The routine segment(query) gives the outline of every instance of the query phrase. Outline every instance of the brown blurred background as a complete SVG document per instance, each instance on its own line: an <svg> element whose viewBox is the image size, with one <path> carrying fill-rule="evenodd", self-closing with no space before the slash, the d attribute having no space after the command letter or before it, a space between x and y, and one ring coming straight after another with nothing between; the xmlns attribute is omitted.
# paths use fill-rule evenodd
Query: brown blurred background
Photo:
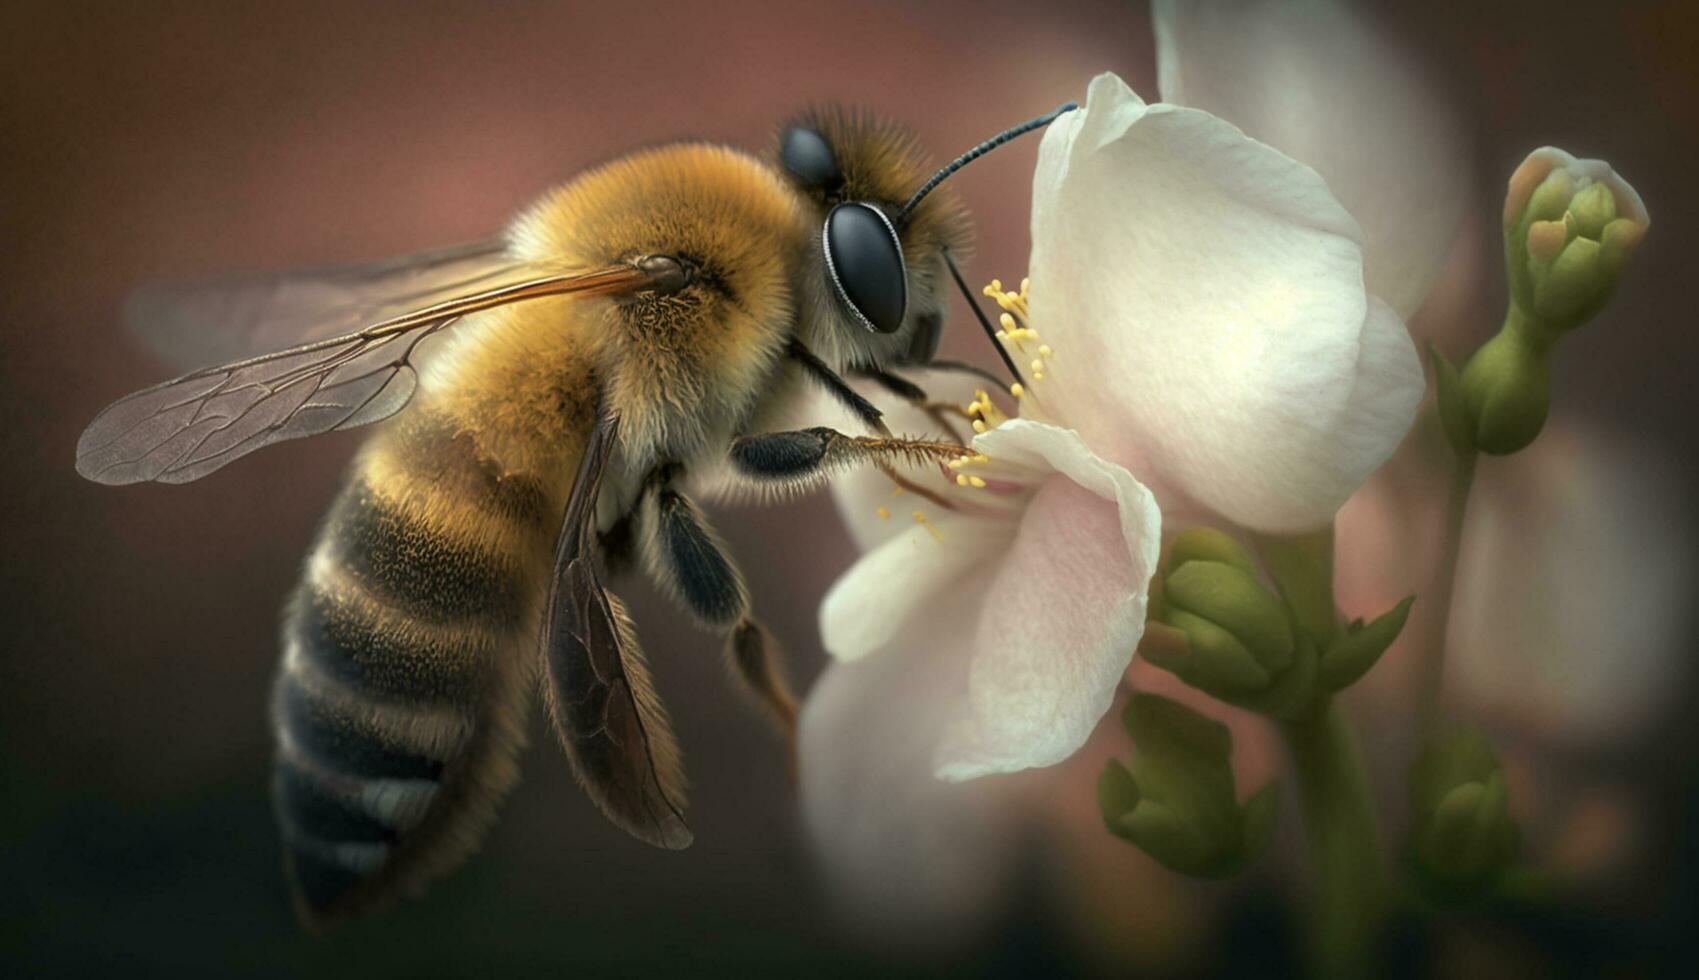
<svg viewBox="0 0 1699 980"><path fill-rule="evenodd" d="M633 603L688 753L698 844L683 854L654 853L611 828L583 798L539 725L521 785L481 854L419 902L321 940L300 937L289 916L266 792L270 747L265 715L278 608L358 434L279 446L190 486L95 487L73 474L72 450L81 427L109 400L163 376L121 326L117 310L134 284L213 272L381 256L485 235L549 184L641 143L692 135L764 148L774 121L813 99L863 104L907 121L942 160L1012 122L1081 94L1091 74L1112 69L1155 99L1149 18L1142 3L859 2L836 4L301 3L8 4L0 16L0 361L5 505L0 518L0 970L12 975L159 972L340 975L702 972L841 973L963 965L902 959L835 930L801 842L780 749L724 683L716 647L648 591L632 588ZM1375 19L1434 72L1470 135L1489 228L1506 174L1530 147L1549 142L1615 163L1649 202L1655 226L1614 308L1558 359L1562 413L1633 430L1687 470L1699 437L1689 379L1699 341L1691 311L1699 149L1699 8L1682 2L1611 5L1560 15L1553 3L1375 5ZM1686 688L1645 750L1622 756L1665 838L1651 901L1589 917L1588 950L1662 970L1682 955L1680 922L1693 914L1696 695ZM802 680L821 669L814 604L852 555L826 500L721 514L719 523ZM1034 139L1003 150L953 180L976 216L979 244L971 278L1022 274ZM1013 974L1084 968L1042 893L1027 893L974 966ZM1479 337L1503 308L1491 233L1482 244L1493 270L1453 308ZM946 353L985 361L958 307Z"/></svg>

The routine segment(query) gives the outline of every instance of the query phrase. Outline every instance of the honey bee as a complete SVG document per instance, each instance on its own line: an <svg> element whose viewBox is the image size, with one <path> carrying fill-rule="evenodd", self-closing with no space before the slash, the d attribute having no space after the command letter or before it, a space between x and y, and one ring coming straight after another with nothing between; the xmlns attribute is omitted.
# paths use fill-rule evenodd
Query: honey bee
<svg viewBox="0 0 1699 980"><path fill-rule="evenodd" d="M393 260L212 282L144 294L133 308L138 327L190 351L219 345L227 361L120 399L92 421L77 446L77 470L98 483L189 482L271 443L384 421L361 447L282 617L282 660L272 699L276 809L298 915L312 926L371 910L453 868L478 842L514 782L534 685L584 790L617 826L663 849L690 845L679 751L626 611L603 577L636 550L643 568L700 626L724 637L731 669L789 733L798 705L733 560L686 489L688 476L724 470L755 488L807 485L839 465L953 458L961 445L897 438L845 377L866 377L921 403L926 394L892 370L935 361L950 276L966 292L950 254L967 246L965 213L939 182L973 158L1074 108L1071 104L1003 132L927 178L918 144L899 127L861 115L818 109L781 126L769 158L693 141L642 150L586 172L542 196L496 238ZM864 423L870 434L766 428L810 384L821 386Z"/></svg>

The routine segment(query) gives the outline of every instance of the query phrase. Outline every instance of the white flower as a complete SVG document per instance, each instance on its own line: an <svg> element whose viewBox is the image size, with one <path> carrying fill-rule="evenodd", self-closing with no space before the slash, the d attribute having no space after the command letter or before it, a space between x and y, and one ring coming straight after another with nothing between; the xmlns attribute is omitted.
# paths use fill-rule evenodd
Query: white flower
<svg viewBox="0 0 1699 980"><path fill-rule="evenodd" d="M1162 99L1211 111L1318 171L1363 230L1367 289L1407 318L1421 305L1443 266L1469 200L1471 171L1453 116L1405 53L1382 40L1348 4L1325 0L1297 3L1226 0L1154 0L1153 13Z"/></svg>
<svg viewBox="0 0 1699 980"><path fill-rule="evenodd" d="M952 508L906 494L892 499L890 483L864 474L841 482L838 500L869 553L835 586L821 610L825 646L837 659L803 708L800 751L805 815L823 854L866 911L893 923L942 894L958 902L987 889L998 865L985 859L1009 830L987 807L1008 781L964 789L941 782L1054 764L1080 748L1108 708L1143 630L1146 594L1161 540L1161 509L1271 533L1320 527L1403 437L1423 390L1421 367L1399 316L1364 290L1361 231L1315 172L1202 110L1143 102L1112 74L1093 80L1085 107L1058 120L1044 136L1034 183L1031 293L1000 295L1017 360L1032 359L1017 418L1005 420L988 398L975 399L980 457L949 474L912 470L910 476ZM940 435L934 423L892 411L896 430ZM947 375L916 378L937 397L951 397Z"/></svg>

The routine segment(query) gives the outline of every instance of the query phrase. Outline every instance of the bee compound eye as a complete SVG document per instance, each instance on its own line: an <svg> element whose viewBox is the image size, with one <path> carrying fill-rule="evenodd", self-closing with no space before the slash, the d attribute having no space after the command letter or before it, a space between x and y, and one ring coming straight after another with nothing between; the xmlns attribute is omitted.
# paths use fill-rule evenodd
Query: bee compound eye
<svg viewBox="0 0 1699 980"><path fill-rule="evenodd" d="M823 236L823 248L829 272L840 299L863 325L873 332L892 334L901 327L906 311L906 268L896 231L881 211L866 203L853 202L838 205L827 216Z"/></svg>
<svg viewBox="0 0 1699 980"><path fill-rule="evenodd" d="M827 190L841 183L842 177L831 145L821 133L805 127L795 126L786 130L781 142L779 157L781 166L806 187L819 190Z"/></svg>

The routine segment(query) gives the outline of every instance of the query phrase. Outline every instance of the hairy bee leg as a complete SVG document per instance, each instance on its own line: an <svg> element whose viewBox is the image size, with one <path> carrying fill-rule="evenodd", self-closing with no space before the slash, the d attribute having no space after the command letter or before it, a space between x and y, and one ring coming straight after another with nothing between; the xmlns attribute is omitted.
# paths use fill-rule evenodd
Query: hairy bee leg
<svg viewBox="0 0 1699 980"><path fill-rule="evenodd" d="M824 479L835 469L865 463L887 468L898 463L934 463L942 466L950 460L971 456L974 451L957 443L900 438L850 436L826 427L810 428L742 437L734 442L730 450L731 461L740 474L761 482L791 484L805 484Z"/></svg>
<svg viewBox="0 0 1699 980"><path fill-rule="evenodd" d="M846 408L858 417L869 430L881 436L890 437L892 433L883 420L882 413L879 409L854 389L828 365L817 357L801 341L792 338L787 352L790 357L799 363L808 374L825 388Z"/></svg>
<svg viewBox="0 0 1699 980"><path fill-rule="evenodd" d="M695 504L676 489L664 483L644 491L638 505L644 563L652 578L702 626L718 633L732 627L748 614L749 596L740 572L727 556L725 547Z"/></svg>
<svg viewBox="0 0 1699 980"><path fill-rule="evenodd" d="M876 368L858 368L852 372L855 376L865 378L878 384L893 395L906 401L925 414L942 432L965 444L968 440L956 428L952 418L963 419L968 417L967 412L958 405L932 400L925 389L905 378Z"/></svg>
<svg viewBox="0 0 1699 980"><path fill-rule="evenodd" d="M767 709L794 750L799 708L799 701L790 685L785 669L782 652L768 631L757 621L746 618L740 622L728 637L727 654L729 664L749 691L755 695Z"/></svg>
<svg viewBox="0 0 1699 980"><path fill-rule="evenodd" d="M798 701L786 678L779 651L765 629L749 615L749 596L741 573L728 555L724 545L693 501L666 483L677 469L664 466L646 489L638 503L644 560L652 578L704 628L725 635L728 667L774 718L788 740L794 736Z"/></svg>

